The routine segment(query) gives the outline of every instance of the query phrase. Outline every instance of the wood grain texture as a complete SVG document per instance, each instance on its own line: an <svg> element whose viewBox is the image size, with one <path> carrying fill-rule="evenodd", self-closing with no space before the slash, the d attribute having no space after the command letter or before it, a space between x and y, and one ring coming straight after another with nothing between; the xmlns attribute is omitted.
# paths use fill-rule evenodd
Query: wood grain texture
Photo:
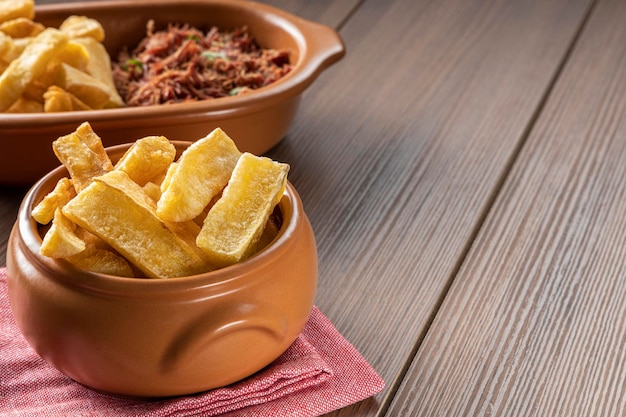
<svg viewBox="0 0 626 417"><path fill-rule="evenodd" d="M317 304L387 381L387 391L372 400L343 410L336 415L374 415L406 363L429 322L493 197L541 100L586 12L588 1L478 1L450 0L438 2L399 0L384 2L364 2L341 31L349 52L343 61L323 75L307 93L300 116L284 142L271 152L273 157L291 163L290 178L300 193L318 240L320 276Z"/></svg>
<svg viewBox="0 0 626 417"><path fill-rule="evenodd" d="M349 52L340 63L326 71L305 94L298 119L284 140L269 155L291 165L290 179L300 194L317 236L320 275L316 303L388 382L383 393L332 415L351 416L376 416L413 356L454 277L454 292L445 301L446 316L437 316L436 333L430 332L406 384L388 414L431 415L452 410L483 410L492 393L537 401L554 401L541 395L542 390L557 398L560 393L530 382L533 375L511 365L523 363L532 371L540 370L529 355L544 347L569 352L562 330L598 336L624 330L623 322L605 323L603 312L584 318L586 327L574 327L579 308L574 302L584 295L582 274L573 289L564 278L556 284L531 278L543 268L556 274L588 272L618 274L620 269L594 269L592 252L582 259L561 256L566 245L586 245L584 232L606 233L588 210L595 210L616 227L601 245L588 248L601 257L618 258L620 248L608 248L608 242L621 237L615 201L623 191L606 177L599 188L617 193L606 208L604 197L589 206L566 209L575 199L575 192L563 193L558 182L550 191L558 196L556 202L544 201L538 186L549 187L549 171L525 186L526 177L548 169L527 156L528 170L516 170L501 198L529 197L533 200L495 207L507 213L499 222L489 221L482 231L484 243L472 250L487 252L457 278L459 267L514 160L592 0L473 0L305 1L271 0L267 3L277 5L306 18L339 27ZM587 188L564 182L574 189L599 198L595 174L605 169L590 143L575 164ZM569 107L553 109L557 126L546 123L546 131L533 141L540 142L559 128L584 128L585 124L560 112L577 110L584 103L569 103ZM548 323L528 321L540 299L559 317L567 317L569 325L550 330ZM620 283L614 279L606 293L590 292L594 304L611 297L614 307L608 318L619 318ZM575 152L566 141L563 148L549 149L535 157L559 166L561 153ZM596 354L611 353L606 366L616 363L622 353L591 342L586 346ZM11 213L18 198L1 190L0 213ZM520 337L503 346L482 337L499 335ZM547 211L559 202L564 205L546 220L530 210ZM2 217L1 237L5 238L14 217ZM564 228L581 220L580 235ZM623 152L617 143L605 146L604 152ZM462 360L474 360L469 369L453 366ZM595 62L589 62L580 76L593 73ZM621 123L616 112L604 128ZM534 263L514 251L521 244L523 256L535 256ZM506 227L516 227L507 238L500 237ZM508 391L500 389L518 381L522 383ZM546 328L555 340L541 339ZM535 351L523 349L532 342L539 344ZM584 87L585 78L570 80ZM455 390L448 379L463 384ZM619 96L611 95L611 103L621 102ZM593 103L606 103L599 94ZM557 229L541 232L536 230L551 226ZM624 375L616 369L615 382ZM574 368L584 374L583 363ZM562 243L561 235L574 239ZM568 295L560 301L558 290ZM553 383L546 374L542 383ZM610 166L622 175L622 167ZM558 379L558 367L550 376ZM484 377L479 383L473 372ZM533 393L516 392L534 388Z"/></svg>
<svg viewBox="0 0 626 417"><path fill-rule="evenodd" d="M596 6L551 95L449 293L387 415L394 416L620 416L626 415L626 303L626 113L626 28L624 22L626 3L618 0L600 0Z"/></svg>

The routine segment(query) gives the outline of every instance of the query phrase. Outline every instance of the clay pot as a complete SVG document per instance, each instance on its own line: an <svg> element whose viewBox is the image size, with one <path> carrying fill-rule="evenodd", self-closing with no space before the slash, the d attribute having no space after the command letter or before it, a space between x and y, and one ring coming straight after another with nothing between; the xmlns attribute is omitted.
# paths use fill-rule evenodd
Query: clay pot
<svg viewBox="0 0 626 417"><path fill-rule="evenodd" d="M131 396L169 396L193 393L227 385L251 375L269 364L286 350L302 330L313 304L317 280L317 255L313 233L296 190L289 184L278 208L282 222L278 236L266 248L245 261L219 270L194 276L167 279L125 278L80 270L64 260L55 260L38 254L43 232L31 217L31 210L66 172L64 168L57 168L35 184L25 197L9 239L7 262L9 299L17 323L27 341L44 360L75 380L90 387L112 393ZM112 161L118 159L129 145L108 148ZM190 144L175 143L179 151Z"/></svg>
<svg viewBox="0 0 626 417"><path fill-rule="evenodd" d="M256 154L263 154L283 138L296 115L303 93L324 70L342 58L345 53L344 44L335 30L327 26L300 18L277 8L256 2L225 0L118 0L44 5L36 8L35 20L47 26L58 27L69 15L83 15L99 20L105 31L104 45L113 59L125 45L133 49L146 34L146 23L152 18L157 28L163 28L169 23L187 23L200 28L208 28L214 25L224 29L246 25L261 47L279 49L288 48L291 52L292 71L280 80L248 94L211 100L155 106L54 113L20 114L0 113L0 136L3 140L3 150L0 156L0 184L32 184L57 165L57 161L51 149L51 144L57 137L72 131L83 121L89 121L102 138L106 147L121 144L147 135L163 135L172 140L194 141L203 137L215 128L220 127L233 137L239 149Z"/></svg>

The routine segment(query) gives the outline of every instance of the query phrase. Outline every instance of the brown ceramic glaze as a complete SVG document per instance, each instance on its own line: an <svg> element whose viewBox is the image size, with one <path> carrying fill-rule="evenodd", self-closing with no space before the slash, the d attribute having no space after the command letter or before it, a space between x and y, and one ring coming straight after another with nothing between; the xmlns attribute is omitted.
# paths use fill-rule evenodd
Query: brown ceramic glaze
<svg viewBox="0 0 626 417"><path fill-rule="evenodd" d="M0 184L31 184L59 163L51 152L51 142L59 136L73 131L81 122L89 121L107 146L129 142L148 135L163 135L172 140L192 141L203 137L216 127L220 127L233 137L240 150L258 154L264 153L282 139L296 114L302 93L318 76L322 71L340 59L345 53L344 45L337 32L326 26L300 18L278 9L263 4L238 0L125 0L57 4L37 7L35 20L56 28L68 16L74 14L84 15L98 20L103 25L106 35L104 43L111 56L115 57L124 46L134 47L145 35L147 20L154 19L158 29L171 22L186 22L202 29L214 25L224 28L246 25L262 47L291 50L292 72L277 82L246 95L196 102L146 107L114 109L48 114L0 114Z"/></svg>
<svg viewBox="0 0 626 417"><path fill-rule="evenodd" d="M168 279L124 278L79 270L63 260L53 260L39 254L41 239L40 231L31 217L31 209L67 171L57 168L34 185L25 197L9 240L7 259L9 300L18 326L35 351L49 363L80 383L103 391L130 396L169 396L193 393L233 383L263 368L284 352L302 330L313 304L317 279L317 256L313 233L296 190L289 183L279 207L282 223L278 236L269 246L244 262L219 270L195 276ZM111 159L119 158L126 145L110 148Z"/></svg>

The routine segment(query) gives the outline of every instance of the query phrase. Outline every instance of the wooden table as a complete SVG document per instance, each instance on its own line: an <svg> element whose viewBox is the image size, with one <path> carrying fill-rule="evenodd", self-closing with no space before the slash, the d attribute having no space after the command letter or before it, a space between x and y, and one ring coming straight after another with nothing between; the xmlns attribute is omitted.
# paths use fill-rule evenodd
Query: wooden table
<svg viewBox="0 0 626 417"><path fill-rule="evenodd" d="M383 393L331 415L340 416L615 416L626 415L626 77L626 1L614 0L387 0L292 1L274 0L267 2L338 29L348 47L345 59L324 73L307 92L295 124L270 156L292 164L290 178L298 190L315 230L319 254L319 286L316 303L386 380L387 386ZM0 234L2 255L23 189L0 189Z"/></svg>

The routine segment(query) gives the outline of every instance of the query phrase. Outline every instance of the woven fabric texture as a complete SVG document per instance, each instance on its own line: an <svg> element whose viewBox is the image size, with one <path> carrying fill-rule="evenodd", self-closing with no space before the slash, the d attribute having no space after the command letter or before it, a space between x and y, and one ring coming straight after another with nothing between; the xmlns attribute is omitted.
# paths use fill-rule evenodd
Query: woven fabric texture
<svg viewBox="0 0 626 417"><path fill-rule="evenodd" d="M178 416L253 416L257 417L282 416L306 417L322 415L368 398L384 389L384 381L353 346L340 334L329 320L318 308L314 307L305 328L289 349L267 368L250 377L229 386L192 395L163 399L135 399L123 398L95 391L77 383L48 364L37 355L22 336L14 320L8 299L6 268L0 270L0 416L34 416L147 416L151 417Z"/></svg>

